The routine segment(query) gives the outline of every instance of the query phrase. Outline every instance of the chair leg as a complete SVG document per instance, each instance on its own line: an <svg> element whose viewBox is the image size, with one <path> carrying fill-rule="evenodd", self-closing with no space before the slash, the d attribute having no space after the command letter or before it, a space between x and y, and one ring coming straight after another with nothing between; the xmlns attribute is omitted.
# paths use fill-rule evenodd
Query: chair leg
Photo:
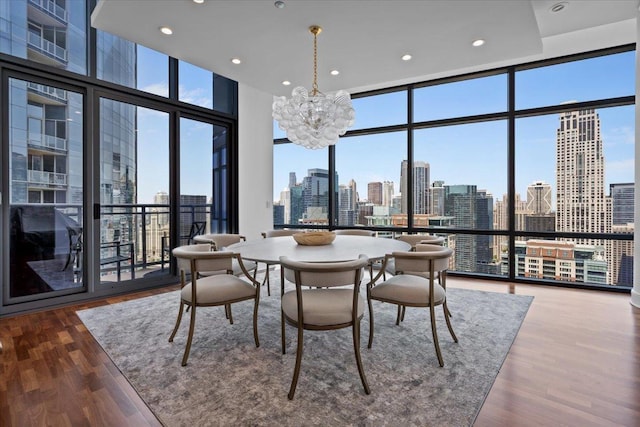
<svg viewBox="0 0 640 427"><path fill-rule="evenodd" d="M368 298L369 316L369 329L368 348L371 349L372 347L373 338L374 330L374 319L373 312L372 303L370 298Z"/></svg>
<svg viewBox="0 0 640 427"><path fill-rule="evenodd" d="M436 327L435 310L432 304L429 308L430 310L431 325L434 344L436 351L436 352L440 366L443 367L444 365L439 345Z"/></svg>
<svg viewBox="0 0 640 427"><path fill-rule="evenodd" d="M402 306L402 312L400 320L402 322L404 321L406 310L406 306Z"/></svg>
<svg viewBox="0 0 640 427"><path fill-rule="evenodd" d="M266 264L266 266L265 277L263 281L262 286L267 285L268 296L270 296L270 276L269 274L270 268L269 264Z"/></svg>
<svg viewBox="0 0 640 427"><path fill-rule="evenodd" d="M397 312L396 325L399 325L400 323L402 307L403 306L399 305L397 307Z"/></svg>
<svg viewBox="0 0 640 427"><path fill-rule="evenodd" d="M280 328L281 328L280 332L280 336L282 343L282 354L286 354L287 352L285 345L286 338L285 333L284 314L281 309L280 312Z"/></svg>
<svg viewBox="0 0 640 427"><path fill-rule="evenodd" d="M256 298L254 303L253 324L254 340L257 348L260 346L258 334L258 312L259 300L260 299Z"/></svg>
<svg viewBox="0 0 640 427"><path fill-rule="evenodd" d="M288 395L288 399L291 400L293 399L299 376L301 365L301 360L303 352L303 329L301 325L298 325L298 338L296 354L296 359L293 378Z"/></svg>
<svg viewBox="0 0 640 427"><path fill-rule="evenodd" d="M225 306L225 310L226 316L229 320L231 325L233 325L233 320L231 306L230 304L226 304Z"/></svg>
<svg viewBox="0 0 640 427"><path fill-rule="evenodd" d="M175 326L169 338L168 342L173 342L173 340L178 330L180 324L184 309L184 304L181 300L179 310Z"/></svg>
<svg viewBox="0 0 640 427"><path fill-rule="evenodd" d="M457 344L458 340L452 328L452 326L450 320L450 314L448 315L449 312L448 309L446 301L443 304L444 314L445 320L450 333L453 339Z"/></svg>
<svg viewBox="0 0 640 427"><path fill-rule="evenodd" d="M362 363L360 351L360 321L358 318L353 326L353 341L354 347L357 366L360 377L366 394L370 394L370 390L365 374Z"/></svg>
<svg viewBox="0 0 640 427"><path fill-rule="evenodd" d="M191 316L189 328L188 338L182 362L182 366L186 366L188 357L190 352L190 347L191 347L194 330L195 324L196 307L194 305L191 309Z"/></svg>

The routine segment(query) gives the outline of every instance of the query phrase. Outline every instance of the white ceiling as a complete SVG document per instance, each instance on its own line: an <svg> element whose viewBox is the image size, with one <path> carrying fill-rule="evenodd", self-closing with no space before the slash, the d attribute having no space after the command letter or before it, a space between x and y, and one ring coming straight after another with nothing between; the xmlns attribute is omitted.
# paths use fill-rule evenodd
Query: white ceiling
<svg viewBox="0 0 640 427"><path fill-rule="evenodd" d="M313 80L313 37L308 30L309 25L321 25L324 31L318 36L318 84L322 92L344 89L355 92L426 80L439 77L635 42L638 0L415 0L408 1L286 0L284 9L275 8L273 0L207 0L201 5L189 0L100 0L92 16L93 26L269 93L288 96L294 86L310 87ZM561 12L553 13L549 8L562 1L566 6ZM174 32L171 36L160 34L160 26L170 26ZM486 40L485 45L476 49L470 43L479 38ZM399 58L407 52L414 56L410 62ZM239 66L229 62L234 56L243 60ZM329 71L335 69L340 71L339 76L330 76ZM288 88L281 84L288 79L292 84Z"/></svg>

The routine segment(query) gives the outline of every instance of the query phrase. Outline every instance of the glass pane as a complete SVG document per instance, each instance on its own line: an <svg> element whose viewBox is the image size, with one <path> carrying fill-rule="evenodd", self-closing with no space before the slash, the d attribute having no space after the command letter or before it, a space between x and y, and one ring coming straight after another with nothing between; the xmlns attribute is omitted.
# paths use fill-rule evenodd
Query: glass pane
<svg viewBox="0 0 640 427"><path fill-rule="evenodd" d="M631 96L635 94L635 50L627 52L532 69L516 72L516 109L523 109L554 105L573 101L587 101L624 96Z"/></svg>
<svg viewBox="0 0 640 427"><path fill-rule="evenodd" d="M211 72L183 61L179 61L179 100L185 102L207 108L212 108L213 100L213 73Z"/></svg>
<svg viewBox="0 0 640 427"><path fill-rule="evenodd" d="M414 160L413 209L416 225L424 221L427 217L430 223L447 227L489 230L493 229L493 196L506 193L508 179L507 168L507 121L493 121L478 123L425 129L416 131L414 137ZM403 213L410 208L401 184ZM490 262L487 258L478 262Z"/></svg>
<svg viewBox="0 0 640 427"><path fill-rule="evenodd" d="M81 74L87 74L87 34L86 21L87 15L86 2L79 1L56 2L45 0L29 1L3 1L0 7L0 41L0 52Z"/></svg>
<svg viewBox="0 0 640 427"><path fill-rule="evenodd" d="M420 88L414 91L414 121L418 122L491 113L503 112L507 110L507 74L472 79Z"/></svg>
<svg viewBox="0 0 640 427"><path fill-rule="evenodd" d="M169 272L164 268L168 258L168 247L169 223L168 219L169 197L169 117L167 113L107 99L100 99L100 127L101 131L100 150L100 255L99 259L101 283L111 283L135 279L150 273Z"/></svg>
<svg viewBox="0 0 640 427"><path fill-rule="evenodd" d="M580 243L567 239L543 239L527 236L520 236L516 241L516 276L529 279L537 279L577 285L584 284L606 286L612 285L629 288L633 286L633 240L593 240L589 243ZM504 276L508 271L508 264L507 251L502 252L502 266Z"/></svg>
<svg viewBox="0 0 640 427"><path fill-rule="evenodd" d="M84 291L82 274L83 190L83 95L53 87L10 78L9 114L10 118L10 214L10 275L9 298L30 296L58 291ZM66 117L62 122L65 127L65 138L45 134L41 120L49 120L49 112L54 112L55 117ZM31 114L41 114L38 118L27 117Z"/></svg>
<svg viewBox="0 0 640 427"><path fill-rule="evenodd" d="M103 31L97 30L97 78L158 95L168 97L168 56L113 35Z"/></svg>
<svg viewBox="0 0 640 427"><path fill-rule="evenodd" d="M328 199L329 195L328 148L312 150L291 143L274 145L274 225L295 224L328 225Z"/></svg>
<svg viewBox="0 0 640 427"><path fill-rule="evenodd" d="M403 225L396 222L401 213L401 202L400 189L402 165L407 156L407 132L398 132L355 137L343 138L336 144L336 171L339 183L338 196L338 214L336 218L336 225L347 226L360 225L369 227Z"/></svg>
<svg viewBox="0 0 640 427"><path fill-rule="evenodd" d="M213 125L183 118L180 122L180 218L179 231L180 239L179 244L183 245L193 243L192 238L196 235L208 233L211 231L209 220L211 213L213 174L212 166L213 146Z"/></svg>
<svg viewBox="0 0 640 427"><path fill-rule="evenodd" d="M408 122L407 109L407 91L399 91L384 94L353 99L352 101L355 112L355 123L351 129L361 129L386 126L391 125L405 124ZM379 113L384 110L384 114Z"/></svg>
<svg viewBox="0 0 640 427"><path fill-rule="evenodd" d="M518 119L516 123L516 181L518 193L527 196L516 206L516 229L524 231L551 231L585 233L609 233L632 234L634 218L634 163L635 107L623 107L569 111L557 114ZM604 252L594 251L592 257L603 255L607 265L607 284L616 284L616 273L623 256L633 256L632 247L623 243L584 238L565 241L575 244L603 248Z"/></svg>

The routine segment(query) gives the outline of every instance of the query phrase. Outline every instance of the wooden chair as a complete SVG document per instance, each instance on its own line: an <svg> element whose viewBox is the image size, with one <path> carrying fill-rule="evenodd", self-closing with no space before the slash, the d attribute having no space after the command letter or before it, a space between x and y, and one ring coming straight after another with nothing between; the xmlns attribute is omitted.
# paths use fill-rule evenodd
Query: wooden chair
<svg viewBox="0 0 640 427"><path fill-rule="evenodd" d="M179 246L173 250L173 256L177 259L180 272L180 282L181 286L179 310L175 326L169 338L169 342L173 342L181 321L185 306L191 309L188 336L181 366L186 366L190 350L195 326L197 307L216 306L224 306L226 316L232 325L231 303L254 299L253 322L253 330L255 345L259 347L257 320L260 291L260 285L249 273L244 266L240 254L226 251L212 251L209 244ZM236 259L249 282L234 275L232 269L232 259ZM201 278L199 271L215 271L221 273ZM187 283L186 276L189 272L191 281Z"/></svg>
<svg viewBox="0 0 640 427"><path fill-rule="evenodd" d="M284 257L279 258L282 270L281 279L282 353L285 354L285 322L297 328L297 344L295 368L288 396L289 400L293 399L300 371L303 348L303 330L333 330L348 327L352 328L355 357L360 377L366 394L371 394L363 367L360 352L360 322L364 312L364 301L359 292L363 269L368 265L368 258L362 254L359 259L353 261L320 263L294 261ZM284 291L285 279L295 284L295 290Z"/></svg>
<svg viewBox="0 0 640 427"><path fill-rule="evenodd" d="M373 300L394 304L398 306L397 325L404 317L404 311L406 307L429 307L432 334L437 356L440 366L444 365L437 334L435 312L435 306L442 305L445 315L444 317L453 340L459 342L452 328L448 311L446 297L446 274L453 251L449 248L432 245L432 249L418 252L394 252L385 256L385 265L391 258L395 259L396 272L394 276L378 284L374 284L385 269L381 270L376 279L368 284L367 293L370 327L368 348L372 348L374 329ZM439 272L443 285L435 282L435 277ZM421 277L420 272L427 272L427 278Z"/></svg>

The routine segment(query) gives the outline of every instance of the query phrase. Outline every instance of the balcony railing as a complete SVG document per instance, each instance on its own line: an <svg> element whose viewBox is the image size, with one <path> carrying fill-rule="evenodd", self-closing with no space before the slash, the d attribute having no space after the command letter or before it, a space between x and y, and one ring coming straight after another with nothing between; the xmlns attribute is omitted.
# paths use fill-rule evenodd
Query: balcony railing
<svg viewBox="0 0 640 427"><path fill-rule="evenodd" d="M42 139L38 140L33 139L29 139L28 144L32 147L37 148L41 148L57 150L66 151L67 149L67 141L68 140L48 135L42 135Z"/></svg>
<svg viewBox="0 0 640 427"><path fill-rule="evenodd" d="M61 47L35 34L30 32L28 36L28 44L46 55L64 62L67 63L67 49Z"/></svg>
<svg viewBox="0 0 640 427"><path fill-rule="evenodd" d="M28 82L27 86L30 90L53 99L63 102L67 102L67 91L58 88L45 85L39 84L32 82Z"/></svg>
<svg viewBox="0 0 640 427"><path fill-rule="evenodd" d="M33 183L40 184L67 185L67 174L42 171L28 170L28 182Z"/></svg>
<svg viewBox="0 0 640 427"><path fill-rule="evenodd" d="M62 21L67 22L68 13L67 13L66 9L57 4L51 0L29 0L30 4L47 13L57 18Z"/></svg>

